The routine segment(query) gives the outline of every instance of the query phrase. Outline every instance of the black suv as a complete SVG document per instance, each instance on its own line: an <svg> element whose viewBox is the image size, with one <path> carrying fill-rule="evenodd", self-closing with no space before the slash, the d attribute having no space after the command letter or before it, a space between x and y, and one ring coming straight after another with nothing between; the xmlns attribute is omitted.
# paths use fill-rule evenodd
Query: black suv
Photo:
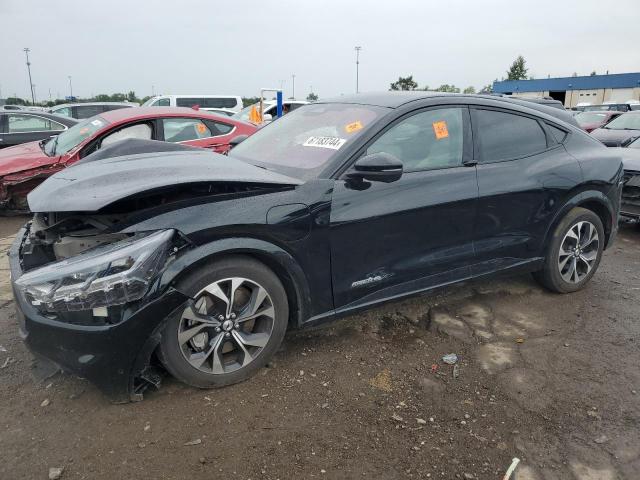
<svg viewBox="0 0 640 480"><path fill-rule="evenodd" d="M603 252L616 235L622 168L620 156L563 119L564 111L524 101L496 97L418 92L401 92L353 96L307 105L270 124L236 146L229 157L200 151L142 153L82 162L49 178L28 196L34 219L21 230L10 252L12 279L24 339L31 349L68 370L87 377L118 402L134 398L150 383L158 383L152 360L157 358L173 376L191 385L204 388L226 385L249 378L275 353L287 329L313 325L387 301L464 280L504 271L531 271L545 287L563 294L581 289L595 273Z"/></svg>

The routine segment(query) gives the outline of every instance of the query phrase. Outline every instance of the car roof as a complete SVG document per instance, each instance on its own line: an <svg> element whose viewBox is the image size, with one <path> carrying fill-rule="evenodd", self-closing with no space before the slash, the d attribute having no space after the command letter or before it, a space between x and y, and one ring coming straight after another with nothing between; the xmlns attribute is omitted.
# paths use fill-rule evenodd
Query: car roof
<svg viewBox="0 0 640 480"><path fill-rule="evenodd" d="M85 106L108 105L120 105L134 107L138 106L138 104L134 102L80 102L76 103L68 103L55 105L49 109L56 109L66 107Z"/></svg>
<svg viewBox="0 0 640 480"><path fill-rule="evenodd" d="M118 123L124 121L147 118L154 118L166 116L183 116L201 118L209 118L213 120L227 120L231 118L227 116L217 115L213 112L209 112L201 109L197 110L185 107L138 107L134 109L117 109L101 113L97 115L110 123Z"/></svg>
<svg viewBox="0 0 640 480"><path fill-rule="evenodd" d="M170 97L185 97L189 98L193 97L198 98L241 98L241 95L232 95L210 94L164 94L160 95L156 95L151 98Z"/></svg>
<svg viewBox="0 0 640 480"><path fill-rule="evenodd" d="M498 95L484 94L469 94L423 91L387 91L385 92L379 92L356 94L342 96L316 102L314 103L348 103L377 106L395 109L414 101L433 98L444 97L469 98L484 99L493 101L497 104L506 103L521 107L533 109L549 115L576 126L577 124L573 117L564 110L548 104L537 101L533 99L510 97L506 97Z"/></svg>
<svg viewBox="0 0 640 480"><path fill-rule="evenodd" d="M71 126L77 124L78 120L73 118L43 111L35 110L28 110L24 109L20 110L0 110L0 115L28 115L37 116L49 119L61 123L66 126Z"/></svg>

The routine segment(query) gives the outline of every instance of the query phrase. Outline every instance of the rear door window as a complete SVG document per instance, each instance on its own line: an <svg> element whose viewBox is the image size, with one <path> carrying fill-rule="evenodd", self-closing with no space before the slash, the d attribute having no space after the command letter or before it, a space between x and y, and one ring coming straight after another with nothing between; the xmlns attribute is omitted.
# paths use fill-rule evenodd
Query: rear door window
<svg viewBox="0 0 640 480"><path fill-rule="evenodd" d="M160 98L152 103L151 106L156 107L166 107L170 106L170 99L168 98Z"/></svg>
<svg viewBox="0 0 640 480"><path fill-rule="evenodd" d="M219 122L210 120L204 120L207 126L211 132L212 136L225 135L229 133L233 130L234 126L223 122Z"/></svg>
<svg viewBox="0 0 640 480"><path fill-rule="evenodd" d="M75 107L76 111L76 118L81 119L89 118L102 113L102 106L98 105L81 105Z"/></svg>
<svg viewBox="0 0 640 480"><path fill-rule="evenodd" d="M185 107L190 108L196 106L203 107L202 103L204 99L200 98L196 98L190 97L191 98L184 97L180 97L176 99L176 106L181 107Z"/></svg>
<svg viewBox="0 0 640 480"><path fill-rule="evenodd" d="M535 154L545 150L547 146L546 136L540 124L534 119L519 115L500 111L475 109L473 118L477 141L480 153L480 163L487 163L515 159Z"/></svg>
<svg viewBox="0 0 640 480"><path fill-rule="evenodd" d="M214 136L208 126L199 119L195 118L167 118L162 119L164 131L164 140L173 143L195 140Z"/></svg>
<svg viewBox="0 0 640 480"><path fill-rule="evenodd" d="M62 124L46 118L32 115L12 114L7 114L7 125L8 133L23 133L30 132L53 131L58 131L66 129Z"/></svg>
<svg viewBox="0 0 640 480"><path fill-rule="evenodd" d="M72 117L72 111L70 107L65 107L56 110L52 112L53 114L60 115L68 117Z"/></svg>

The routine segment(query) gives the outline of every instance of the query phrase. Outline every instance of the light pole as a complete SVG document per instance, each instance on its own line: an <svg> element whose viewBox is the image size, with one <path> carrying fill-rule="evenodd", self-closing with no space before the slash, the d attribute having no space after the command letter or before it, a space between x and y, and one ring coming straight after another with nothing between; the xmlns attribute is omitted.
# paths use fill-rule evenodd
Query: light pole
<svg viewBox="0 0 640 480"><path fill-rule="evenodd" d="M292 74L292 99L295 99L295 79L296 75L294 74Z"/></svg>
<svg viewBox="0 0 640 480"><path fill-rule="evenodd" d="M30 49L28 48L24 48L23 51L25 52L26 58L26 63L28 70L28 72L30 87L32 99L32 104L35 105L35 98L34 91L31 74L30 70L30 66L31 64L29 60L29 54L28 56Z"/></svg>
<svg viewBox="0 0 640 480"><path fill-rule="evenodd" d="M69 83L70 89L70 97L73 97L72 82L72 77L70 76L68 76Z"/></svg>
<svg viewBox="0 0 640 480"><path fill-rule="evenodd" d="M356 93L359 93L359 54L362 48L361 46L357 46L355 47L356 55Z"/></svg>
<svg viewBox="0 0 640 480"><path fill-rule="evenodd" d="M35 106L36 90L36 85L34 84L32 84L33 94L33 103Z"/></svg>

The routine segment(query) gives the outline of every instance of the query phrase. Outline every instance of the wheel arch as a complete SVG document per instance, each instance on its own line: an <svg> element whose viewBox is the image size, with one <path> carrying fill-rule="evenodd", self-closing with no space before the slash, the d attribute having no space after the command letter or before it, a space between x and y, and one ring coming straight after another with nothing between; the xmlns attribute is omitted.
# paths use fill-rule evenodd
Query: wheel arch
<svg viewBox="0 0 640 480"><path fill-rule="evenodd" d="M615 216L615 210L609 198L602 192L598 190L584 190L577 193L568 200L556 213L552 221L546 231L543 245L546 250L554 231L557 226L571 209L578 207L584 208L594 212L601 219L605 233L605 240L604 247L606 250L614 230L614 220L618 221Z"/></svg>
<svg viewBox="0 0 640 480"><path fill-rule="evenodd" d="M174 261L162 275L160 288L170 286L181 292L180 281L196 269L229 255L239 255L252 258L262 263L274 272L284 286L289 305L289 327L298 328L309 315L311 298L307 279L302 269L296 260L290 253L279 246L267 241L253 238L240 238L236 237L220 239L191 249Z"/></svg>

